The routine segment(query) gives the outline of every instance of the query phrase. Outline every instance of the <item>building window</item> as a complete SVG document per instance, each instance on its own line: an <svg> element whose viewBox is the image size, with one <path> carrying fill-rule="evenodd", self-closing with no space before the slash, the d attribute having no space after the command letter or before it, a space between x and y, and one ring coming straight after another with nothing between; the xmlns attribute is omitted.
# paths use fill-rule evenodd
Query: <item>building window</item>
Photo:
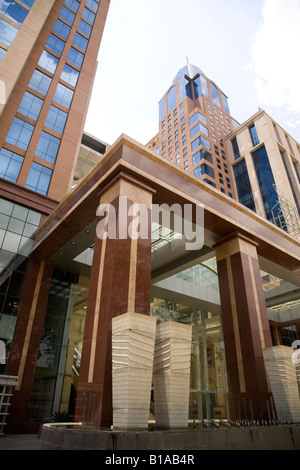
<svg viewBox="0 0 300 470"><path fill-rule="evenodd" d="M274 217L276 218L278 216L280 209L278 202L278 196L276 191L274 187L275 183L273 175L268 156L266 150L263 145L259 150L253 152L252 156L256 172L261 193L265 210L266 216L269 221L274 222ZM274 211L274 215L272 211L276 206L275 213Z"/></svg>
<svg viewBox="0 0 300 470"><path fill-rule="evenodd" d="M84 58L84 54L83 54L72 47L71 47L68 55L67 60L76 66L80 68L81 68L82 63Z"/></svg>
<svg viewBox="0 0 300 470"><path fill-rule="evenodd" d="M253 144L255 146L259 144L259 140L256 128L254 124L249 128Z"/></svg>
<svg viewBox="0 0 300 470"><path fill-rule="evenodd" d="M51 34L47 42L46 47L50 49L55 53L59 55L61 55L65 46L65 42L53 34Z"/></svg>
<svg viewBox="0 0 300 470"><path fill-rule="evenodd" d="M84 8L82 15L83 18L92 24L94 23L95 19L95 14L88 9L86 8Z"/></svg>
<svg viewBox="0 0 300 470"><path fill-rule="evenodd" d="M37 120L39 116L41 109L43 105L44 101L36 96L26 91L19 107L18 112L34 120Z"/></svg>
<svg viewBox="0 0 300 470"><path fill-rule="evenodd" d="M9 0L10 1L0 2L0 12L4 15L9 19L14 21L15 22L19 25L21 25L24 21L29 11L14 1Z"/></svg>
<svg viewBox="0 0 300 470"><path fill-rule="evenodd" d="M252 210L256 213L256 209L254 201L253 194L251 186L247 168L245 160L242 160L233 167L239 200L240 203Z"/></svg>
<svg viewBox="0 0 300 470"><path fill-rule="evenodd" d="M45 124L48 127L61 134L63 133L68 114L52 105L51 105L46 119Z"/></svg>
<svg viewBox="0 0 300 470"><path fill-rule="evenodd" d="M72 86L74 87L76 86L79 75L79 72L70 66L66 64L64 67L64 68L61 75L61 79L68 83Z"/></svg>
<svg viewBox="0 0 300 470"><path fill-rule="evenodd" d="M193 155L193 164L196 165L200 160L204 159L212 163L212 155L204 149L202 149L197 152L197 153Z"/></svg>
<svg viewBox="0 0 300 470"><path fill-rule="evenodd" d="M168 108L168 112L170 112L176 105L176 88L174 85L169 91L167 97Z"/></svg>
<svg viewBox="0 0 300 470"><path fill-rule="evenodd" d="M65 0L65 5L69 6L72 9L76 12L78 11L79 6L79 2L76 0Z"/></svg>
<svg viewBox="0 0 300 470"><path fill-rule="evenodd" d="M44 195L47 195L50 182L52 174L52 170L37 163L33 162L30 170L26 184L27 188Z"/></svg>
<svg viewBox="0 0 300 470"><path fill-rule="evenodd" d="M87 0L86 2L86 6L87 6L92 10L95 12L97 12L99 5L99 3L95 0Z"/></svg>
<svg viewBox="0 0 300 470"><path fill-rule="evenodd" d="M1 62L3 58L6 53L6 50L0 47L0 62Z"/></svg>
<svg viewBox="0 0 300 470"><path fill-rule="evenodd" d="M69 109L73 98L74 93L75 92L70 89L64 85L60 83L58 83L56 91L53 100L59 104Z"/></svg>
<svg viewBox="0 0 300 470"><path fill-rule="evenodd" d="M197 150L195 149L201 145L202 145L208 148L209 150L211 147L210 142L208 140L201 136L199 136L193 141L191 145L192 149L192 151Z"/></svg>
<svg viewBox="0 0 300 470"><path fill-rule="evenodd" d="M23 162L23 157L4 148L2 148L0 152L0 177L4 178L15 183L17 181Z"/></svg>
<svg viewBox="0 0 300 470"><path fill-rule="evenodd" d="M69 10L69 9L64 6L63 6L59 15L60 18L66 21L70 24L73 24L75 18L75 14Z"/></svg>
<svg viewBox="0 0 300 470"><path fill-rule="evenodd" d="M34 128L34 126L16 117L15 117L9 130L5 140L10 143L24 150L27 150Z"/></svg>
<svg viewBox="0 0 300 470"><path fill-rule="evenodd" d="M47 51L44 50L41 56L38 64L46 70L53 74L55 73L59 60L59 59Z"/></svg>
<svg viewBox="0 0 300 470"><path fill-rule="evenodd" d="M59 19L58 18L54 26L53 31L55 32L66 39L67 39L71 30L70 26L67 25Z"/></svg>
<svg viewBox="0 0 300 470"><path fill-rule="evenodd" d="M190 134L191 138L192 138L196 135L201 132L202 133L208 137L209 136L208 129L201 124L199 123L190 130Z"/></svg>
<svg viewBox="0 0 300 470"><path fill-rule="evenodd" d="M0 41L9 46L13 41L18 31L18 29L4 20L5 19L0 18Z"/></svg>
<svg viewBox="0 0 300 470"><path fill-rule="evenodd" d="M92 26L91 26L83 20L81 19L78 26L78 30L84 34L89 37L91 33L92 29Z"/></svg>
<svg viewBox="0 0 300 470"><path fill-rule="evenodd" d="M234 154L234 157L236 161L239 157L240 159L240 153L238 143L236 138L233 138L235 139L231 139L233 140L231 141Z"/></svg>
<svg viewBox="0 0 300 470"><path fill-rule="evenodd" d="M202 164L194 170L194 175L199 178L205 174L213 178L214 180L215 176L215 173L212 167L204 163Z"/></svg>
<svg viewBox="0 0 300 470"><path fill-rule="evenodd" d="M42 131L37 148L35 154L37 156L53 164L55 163L60 143L60 139L50 134L45 132L46 131Z"/></svg>
<svg viewBox="0 0 300 470"><path fill-rule="evenodd" d="M190 127L192 127L194 123L195 123L200 120L201 121L205 124L207 124L207 120L205 116L198 112L197 112L189 119L189 123Z"/></svg>
<svg viewBox="0 0 300 470"><path fill-rule="evenodd" d="M88 40L80 34L76 32L74 37L73 44L74 45L83 51L86 51L88 43Z"/></svg>
<svg viewBox="0 0 300 470"><path fill-rule="evenodd" d="M218 88L212 83L210 83L210 86L212 98L213 102L220 107L221 107L220 97Z"/></svg>
<svg viewBox="0 0 300 470"><path fill-rule="evenodd" d="M35 70L29 83L29 87L35 90L44 95L46 95L49 89L52 79L48 76L41 72L37 70Z"/></svg>

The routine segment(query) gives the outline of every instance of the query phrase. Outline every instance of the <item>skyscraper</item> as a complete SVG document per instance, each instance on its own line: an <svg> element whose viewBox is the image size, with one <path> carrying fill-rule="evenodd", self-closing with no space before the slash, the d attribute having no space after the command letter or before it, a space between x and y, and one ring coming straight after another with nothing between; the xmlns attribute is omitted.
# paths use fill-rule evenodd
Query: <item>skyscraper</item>
<svg viewBox="0 0 300 470"><path fill-rule="evenodd" d="M80 2L76 0L48 0L44 1L24 0L24 2L1 2L0 9L1 49L0 77L3 97L0 109L0 177L58 202L64 197L70 187L97 65L97 56L110 0L88 0Z"/></svg>
<svg viewBox="0 0 300 470"><path fill-rule="evenodd" d="M193 175L231 197L234 195L225 142L225 137L239 124L231 117L227 97L217 85L211 80L197 67L189 63L179 71L170 87L159 103L159 132L147 145L167 160L177 165Z"/></svg>

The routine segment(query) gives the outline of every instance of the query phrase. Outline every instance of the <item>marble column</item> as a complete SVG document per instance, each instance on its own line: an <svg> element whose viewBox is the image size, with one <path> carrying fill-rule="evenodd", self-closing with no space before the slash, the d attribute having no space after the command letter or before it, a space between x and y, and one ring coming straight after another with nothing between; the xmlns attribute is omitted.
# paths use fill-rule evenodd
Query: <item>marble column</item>
<svg viewBox="0 0 300 470"><path fill-rule="evenodd" d="M151 261L151 216L152 196L153 192L151 188L125 174L121 173L102 190L99 199L97 234L95 240L94 256L91 274L80 372L76 408L75 420L96 426L105 427L112 426L112 319L129 311L143 315L150 315Z"/></svg>
<svg viewBox="0 0 300 470"><path fill-rule="evenodd" d="M267 379L263 354L263 349L272 345L270 330L261 278L256 245L253 241L238 233L234 233L216 242L215 249L218 271L223 329L225 346L226 361L231 411L231 418L236 419L269 419L272 408L271 395Z"/></svg>
<svg viewBox="0 0 300 470"><path fill-rule="evenodd" d="M192 334L192 326L169 321L171 322L159 323L157 326L153 373L154 402L156 427L158 429L188 429L189 398L190 392L191 348Z"/></svg>

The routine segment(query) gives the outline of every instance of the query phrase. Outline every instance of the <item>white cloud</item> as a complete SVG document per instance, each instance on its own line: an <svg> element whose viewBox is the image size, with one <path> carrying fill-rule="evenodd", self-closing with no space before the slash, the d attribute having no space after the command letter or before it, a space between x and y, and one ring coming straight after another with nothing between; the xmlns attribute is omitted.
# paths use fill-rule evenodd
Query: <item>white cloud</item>
<svg viewBox="0 0 300 470"><path fill-rule="evenodd" d="M254 38L252 49L253 68L256 75L256 84L260 106L266 106L271 105L278 108L285 107L289 112L300 113L300 97L299 88L300 62L298 59L298 49L300 42L300 4L299 0L265 0L262 12L263 16L263 22Z"/></svg>

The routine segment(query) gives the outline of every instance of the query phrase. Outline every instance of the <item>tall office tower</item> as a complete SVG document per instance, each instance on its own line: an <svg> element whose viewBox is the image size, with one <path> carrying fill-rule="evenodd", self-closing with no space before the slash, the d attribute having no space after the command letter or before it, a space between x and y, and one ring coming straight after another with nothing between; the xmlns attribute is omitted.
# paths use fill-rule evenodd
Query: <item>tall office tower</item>
<svg viewBox="0 0 300 470"><path fill-rule="evenodd" d="M0 2L0 79L1 93L0 116L0 177L56 201L62 200L68 192L73 179L73 174L97 65L97 58L110 0L33 0L11 1Z"/></svg>
<svg viewBox="0 0 300 470"><path fill-rule="evenodd" d="M232 166L235 178L234 183L239 200L242 204L300 239L300 144L295 140L264 111L260 109L255 115L251 117L226 138L226 143L228 151L229 161Z"/></svg>
<svg viewBox="0 0 300 470"><path fill-rule="evenodd" d="M234 191L232 185L230 170L227 158L227 151L225 143L225 136L233 130L238 124L230 115L227 96L197 67L189 63L180 70L174 79L172 85L159 103L159 133L149 142L148 147L153 149L163 157L229 196L234 198Z"/></svg>

